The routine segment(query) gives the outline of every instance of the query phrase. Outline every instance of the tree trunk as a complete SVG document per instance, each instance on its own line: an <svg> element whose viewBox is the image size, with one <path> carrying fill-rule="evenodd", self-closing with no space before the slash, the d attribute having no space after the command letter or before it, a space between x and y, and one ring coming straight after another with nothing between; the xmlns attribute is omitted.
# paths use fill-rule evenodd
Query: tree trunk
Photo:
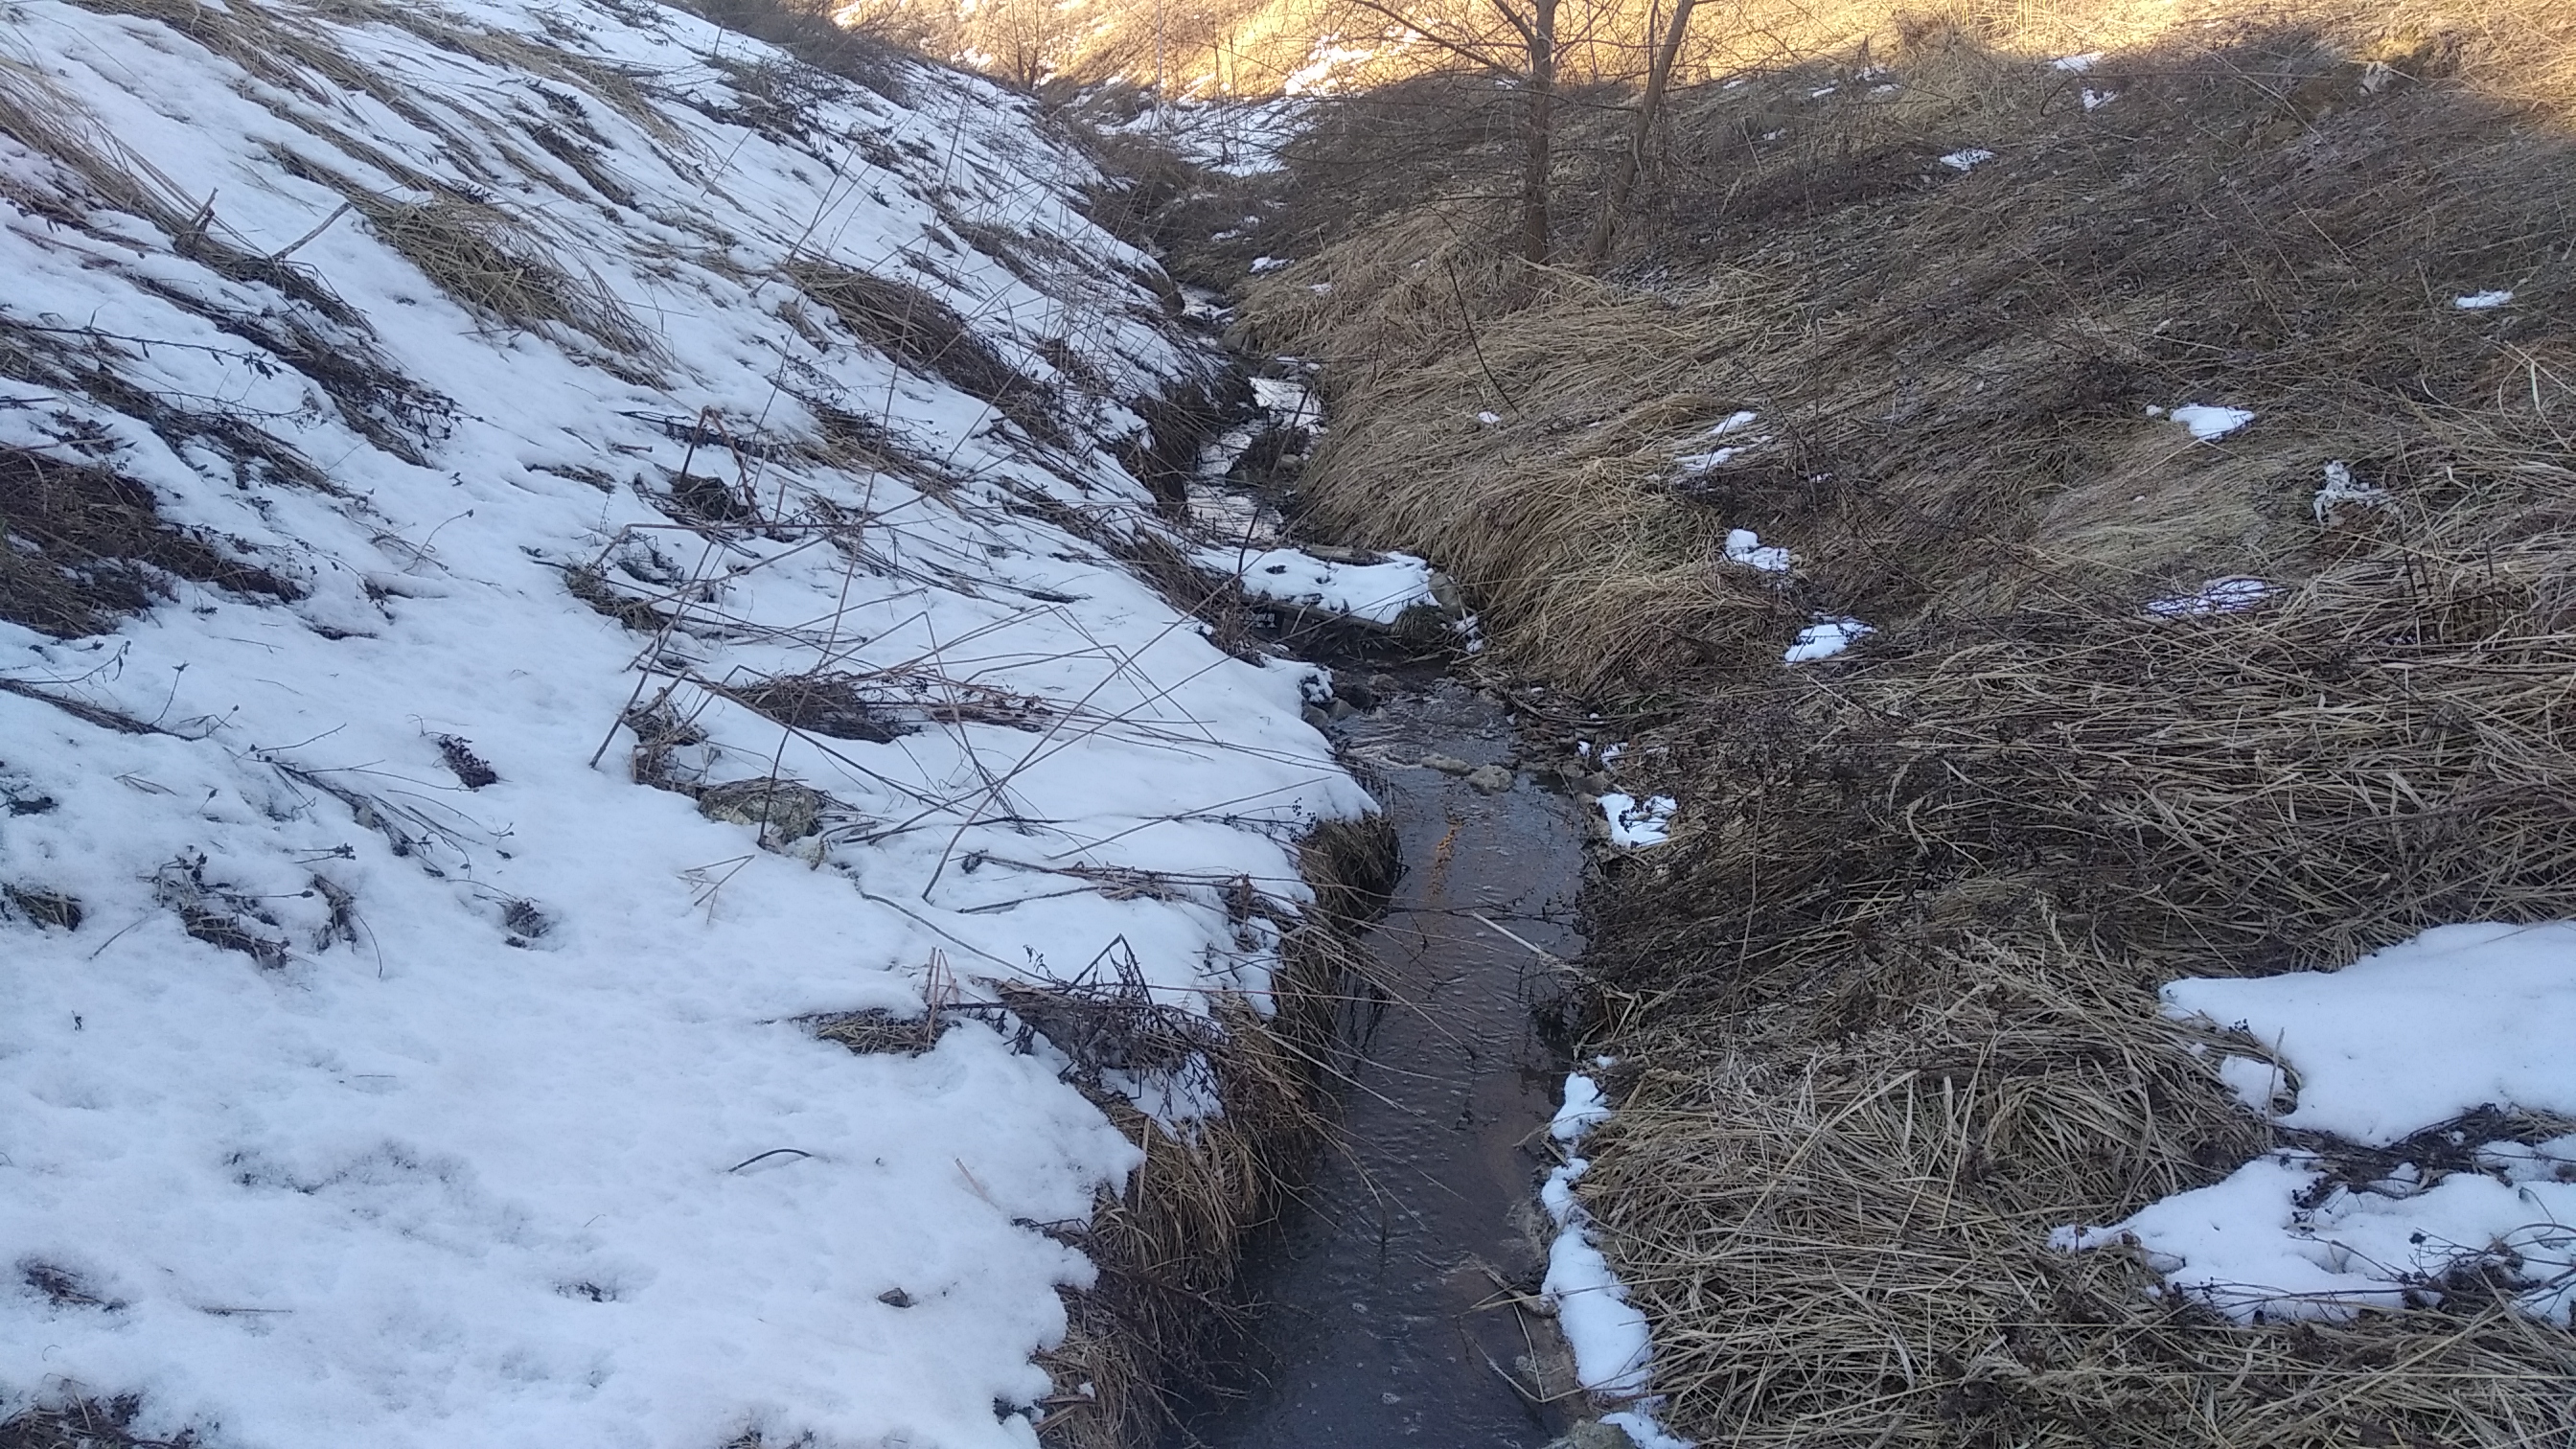
<svg viewBox="0 0 2576 1449"><path fill-rule="evenodd" d="M1600 212L1587 239L1582 261L1586 268L1598 268L1608 257L1623 213L1642 168L1645 154L1696 0L1675 0L1674 12L1660 47L1655 52L1646 86L1628 144L1615 165Z"/></svg>
<svg viewBox="0 0 2576 1449"><path fill-rule="evenodd" d="M1522 200L1522 255L1533 266L1546 263L1550 233L1549 186L1552 163L1553 99L1556 81L1555 28L1558 0L1535 0L1532 23L1524 32L1528 56L1528 136Z"/></svg>

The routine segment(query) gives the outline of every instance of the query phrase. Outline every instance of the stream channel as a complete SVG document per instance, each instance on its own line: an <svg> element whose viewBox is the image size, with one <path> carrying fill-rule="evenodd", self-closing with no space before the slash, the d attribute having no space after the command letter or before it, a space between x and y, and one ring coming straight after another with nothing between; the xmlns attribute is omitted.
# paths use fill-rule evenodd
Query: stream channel
<svg viewBox="0 0 2576 1449"><path fill-rule="evenodd" d="M1363 940L1376 988L1343 1006L1337 1133L1291 1211L1253 1243L1244 1268L1251 1318L1227 1374L1188 1403L1166 1449L1352 1449L1401 1443L1454 1449L1538 1449L1564 1432L1571 1370L1552 1321L1517 1305L1545 1262L1535 1194L1566 1059L1539 1031L1533 1011L1565 991L1560 969L1537 952L1573 957L1581 946L1574 915L1586 829L1575 798L1541 789L1521 766L1526 749L1502 700L1425 665L1397 671L1307 648L1345 684L1331 731L1399 833L1404 870L1385 914ZM1200 527L1266 548L1287 542L1263 499L1221 481L1245 437L1240 432L1212 445L1191 500ZM1258 391L1274 425L1315 421L1303 386L1265 378Z"/></svg>

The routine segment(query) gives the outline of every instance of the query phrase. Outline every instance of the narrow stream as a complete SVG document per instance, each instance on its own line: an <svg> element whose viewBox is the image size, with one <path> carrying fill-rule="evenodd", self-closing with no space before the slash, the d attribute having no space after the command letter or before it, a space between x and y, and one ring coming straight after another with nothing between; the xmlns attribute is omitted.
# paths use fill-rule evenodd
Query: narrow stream
<svg viewBox="0 0 2576 1449"><path fill-rule="evenodd" d="M1585 831L1574 800L1541 789L1518 767L1525 747L1500 701L1444 675L1368 676L1367 707L1333 727L1400 834L1405 870L1386 916L1364 941L1381 994L1345 1006L1339 1137L1305 1188L1303 1204L1255 1244L1245 1270L1255 1318L1230 1380L1208 1386L1187 1409L1168 1449L1350 1449L1403 1442L1466 1449L1538 1449L1566 1429L1562 1410L1543 1401L1572 1387L1553 1323L1514 1305L1544 1264L1534 1194L1565 1063L1539 1033L1533 1011L1562 994L1566 983L1538 949L1571 958L1582 945L1573 922ZM1260 507L1239 494L1229 506L1212 487L1192 500L1201 518Z"/></svg>

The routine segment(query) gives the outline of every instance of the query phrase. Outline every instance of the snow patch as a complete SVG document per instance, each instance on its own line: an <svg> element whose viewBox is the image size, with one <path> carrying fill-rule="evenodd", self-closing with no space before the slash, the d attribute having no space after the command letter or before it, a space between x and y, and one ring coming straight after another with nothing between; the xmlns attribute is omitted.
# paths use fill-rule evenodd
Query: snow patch
<svg viewBox="0 0 2576 1449"><path fill-rule="evenodd" d="M2576 1035L2576 921L2521 926L2489 922L2438 927L2331 972L2179 980L2163 990L2168 1012L2242 1030L2268 1045L2298 1080L2295 1104L2275 1113L2285 1081L2270 1065L2237 1055L2220 1059L2221 1080L2280 1125L2384 1148L2483 1108L2576 1115L2576 1077L2565 1044ZM2155 1202L2115 1228L2058 1228L2050 1242L2067 1251L2133 1241L2172 1292L2206 1303L2242 1323L2265 1318L2348 1318L2361 1311L2440 1301L2448 1278L2467 1268L2510 1286L2523 1310L2565 1327L2576 1295L2576 1137L2539 1143L2491 1142L2473 1151L2474 1168L2435 1174L2410 1161L2361 1188L2332 1184L2317 1154L2284 1150L2250 1162L2222 1182Z"/></svg>
<svg viewBox="0 0 2576 1449"><path fill-rule="evenodd" d="M1793 566L1790 551L1783 547L1761 545L1759 536L1754 530L1738 528L1729 531L1723 546L1725 556L1732 562L1764 572L1786 572Z"/></svg>
<svg viewBox="0 0 2576 1449"><path fill-rule="evenodd" d="M2185 405L2170 410L2172 419L2185 425L2197 441L2212 441L2237 431L2255 420L2256 414L2250 410L2208 405Z"/></svg>
<svg viewBox="0 0 2576 1449"><path fill-rule="evenodd" d="M1611 839L1616 845L1639 848L1665 843L1669 838L1669 824L1678 807L1674 797L1659 795L1647 796L1642 799L1614 791L1600 797L1600 806L1607 820Z"/></svg>
<svg viewBox="0 0 2576 1449"><path fill-rule="evenodd" d="M1825 659L1842 653L1861 638L1875 632L1873 627L1851 617L1820 617L1816 622L1801 629L1796 641L1784 651L1783 662L1792 665Z"/></svg>
<svg viewBox="0 0 2576 1449"><path fill-rule="evenodd" d="M2491 310L2512 303L2516 294L2510 290L2489 290L2456 297L2453 304L2456 309L2467 311Z"/></svg>
<svg viewBox="0 0 2576 1449"><path fill-rule="evenodd" d="M1939 163L1962 173L1969 172L1979 165L1996 158L1996 153L1982 148L1967 148L1940 156Z"/></svg>
<svg viewBox="0 0 2576 1449"><path fill-rule="evenodd" d="M1295 548L1242 551L1209 547L1198 552L1200 565L1235 577L1245 595L1332 612L1391 626L1410 609L1437 606L1430 588L1431 566L1421 558L1393 553L1377 564L1357 564L1329 561Z"/></svg>

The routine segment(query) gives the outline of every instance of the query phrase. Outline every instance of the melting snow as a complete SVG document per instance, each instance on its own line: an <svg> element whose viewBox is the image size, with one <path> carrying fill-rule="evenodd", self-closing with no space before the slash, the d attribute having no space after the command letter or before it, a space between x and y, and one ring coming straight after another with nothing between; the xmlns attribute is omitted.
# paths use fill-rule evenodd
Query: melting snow
<svg viewBox="0 0 2576 1449"><path fill-rule="evenodd" d="M2242 612L2256 607L2277 591L2274 585L2258 578L2238 576L2209 580L2192 594L2160 598L2151 601L2144 607L2150 615L2167 618Z"/></svg>
<svg viewBox="0 0 2576 1449"><path fill-rule="evenodd" d="M1968 148L1938 157L1940 164L1964 173L1985 162L1994 159L1996 154L1990 150L1979 148Z"/></svg>
<svg viewBox="0 0 2576 1449"><path fill-rule="evenodd" d="M2440 1299L2446 1274L2471 1266L2514 1286L2523 1309L2565 1326L2576 1295L2576 1163L2576 1136L2529 1144L2501 1140L2476 1149L2473 1167L2435 1175L2410 1162L2361 1189L2332 1184L2316 1153L2282 1151L2252 1161L2221 1183L2159 1201L2112 1229L2059 1228L2051 1241L2072 1250L2134 1238L2174 1292L2204 1301L2243 1322L2260 1316L2346 1318L2358 1311ZM2274 1118L2282 1125L2385 1148L2484 1107L2576 1116L2576 1068L2565 1044L2576 1037L2576 921L2524 926L2488 923L2439 927L2329 973L2180 980L2164 989L2169 1012L2243 1030L2272 1049L2297 1077L2296 1103ZM2233 1056L2220 1062L2221 1079L2268 1116L2282 1082L2268 1065Z"/></svg>
<svg viewBox="0 0 2576 1449"><path fill-rule="evenodd" d="M2504 306L2514 300L2515 292L2508 290L2492 290L2456 297L2453 305L2459 310L2488 310Z"/></svg>
<svg viewBox="0 0 2576 1449"><path fill-rule="evenodd" d="M2186 405L2172 409L2170 416L2187 427L2195 439L2209 441L2231 434L2255 420L2256 414L2250 410L2208 405Z"/></svg>
<svg viewBox="0 0 2576 1449"><path fill-rule="evenodd" d="M1803 628L1795 641L1783 654L1783 663L1796 664L1829 658L1843 652L1859 639L1876 631L1871 626L1851 617L1829 618L1820 617L1817 622Z"/></svg>
<svg viewBox="0 0 2576 1449"><path fill-rule="evenodd" d="M1600 805L1608 822L1612 841L1621 846L1642 847L1660 844L1669 839L1669 824L1678 807L1673 797L1658 795L1639 798L1615 792L1600 796Z"/></svg>
<svg viewBox="0 0 2576 1449"><path fill-rule="evenodd" d="M1431 567L1423 559L1401 554L1387 554L1382 562L1367 564L1334 562L1294 548L1243 551L1210 547L1199 552L1200 565L1235 577L1245 594L1391 625L1414 607L1437 607L1430 588Z"/></svg>
<svg viewBox="0 0 2576 1449"><path fill-rule="evenodd" d="M1625 1430L1642 1449L1693 1449L1690 1442L1668 1434L1654 1416L1661 1399L1649 1398L1652 1347L1649 1325L1593 1240L1593 1221L1573 1189L1590 1167L1587 1158L1571 1157L1548 1174L1540 1189L1541 1203L1558 1229L1551 1242L1542 1293L1556 1309L1559 1327L1574 1355L1577 1381L1592 1394L1627 1405L1603 1419ZM1613 1115L1595 1079L1579 1071L1567 1076L1563 1103L1552 1127L1552 1137L1571 1148Z"/></svg>
<svg viewBox="0 0 2576 1449"><path fill-rule="evenodd" d="M1724 544L1724 554L1730 561L1765 572L1787 572L1792 564L1790 552L1784 547L1761 545L1758 533L1753 530L1737 528L1729 531Z"/></svg>
<svg viewBox="0 0 2576 1449"><path fill-rule="evenodd" d="M2348 463L2338 460L2324 464L2322 485L2311 501L2315 518L2321 525L2330 521L2334 509L2340 505L2379 507L2390 502L2390 495L2385 489L2359 482Z"/></svg>
<svg viewBox="0 0 2576 1449"><path fill-rule="evenodd" d="M2051 63L2053 68L2062 72L2081 74L2090 72L2103 57L2102 53L2094 52L2056 58Z"/></svg>
<svg viewBox="0 0 2576 1449"><path fill-rule="evenodd" d="M1598 1084L1588 1075L1577 1073L1567 1077L1563 1100L1551 1123L1551 1135L1558 1141L1571 1144L1577 1142L1595 1126L1609 1119L1612 1113Z"/></svg>
<svg viewBox="0 0 2576 1449"><path fill-rule="evenodd" d="M1578 1381L1589 1391L1611 1397L1633 1398L1647 1391L1652 1343L1644 1314L1628 1302L1628 1292L1590 1238L1590 1218L1572 1189L1590 1165L1584 1158L1573 1158L1551 1171L1541 1188L1541 1201L1559 1228L1552 1242L1542 1292L1556 1307L1560 1329L1574 1354ZM1565 1102L1551 1131L1558 1141L1573 1146L1610 1115L1597 1084L1585 1073L1568 1075Z"/></svg>

